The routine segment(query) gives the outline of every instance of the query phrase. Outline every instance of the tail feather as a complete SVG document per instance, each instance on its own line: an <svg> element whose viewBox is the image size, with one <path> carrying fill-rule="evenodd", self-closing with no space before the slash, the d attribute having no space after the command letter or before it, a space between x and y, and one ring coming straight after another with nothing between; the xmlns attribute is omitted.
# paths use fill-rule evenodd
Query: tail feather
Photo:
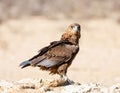
<svg viewBox="0 0 120 93"><path fill-rule="evenodd" d="M24 67L30 66L30 61L26 61L22 62L19 66L22 68L26 68Z"/></svg>

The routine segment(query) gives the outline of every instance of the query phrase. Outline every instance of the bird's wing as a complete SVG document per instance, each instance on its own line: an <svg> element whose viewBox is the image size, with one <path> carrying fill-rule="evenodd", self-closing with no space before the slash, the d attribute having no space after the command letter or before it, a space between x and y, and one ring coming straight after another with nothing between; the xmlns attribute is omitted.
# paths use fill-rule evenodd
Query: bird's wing
<svg viewBox="0 0 120 93"><path fill-rule="evenodd" d="M71 44L70 42L56 41L54 42L53 42L48 46L44 48L39 51L40 53L29 60L31 64L31 65L36 66L40 66L51 67L62 64L65 62L67 62L74 57L74 56L78 51L79 47Z"/></svg>
<svg viewBox="0 0 120 93"><path fill-rule="evenodd" d="M54 41L50 43L51 44L43 48L38 51L40 53L36 55L27 61L31 61L41 56L46 53L46 52L52 48L64 43L67 44L73 44L71 42L65 41Z"/></svg>

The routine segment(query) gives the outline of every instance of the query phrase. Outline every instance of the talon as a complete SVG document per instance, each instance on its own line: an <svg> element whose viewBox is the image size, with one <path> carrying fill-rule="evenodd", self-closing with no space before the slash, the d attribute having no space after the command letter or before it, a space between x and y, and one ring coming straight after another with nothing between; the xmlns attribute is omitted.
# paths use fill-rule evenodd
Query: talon
<svg viewBox="0 0 120 93"><path fill-rule="evenodd" d="M66 81L70 84L75 84L75 82L69 79Z"/></svg>
<svg viewBox="0 0 120 93"><path fill-rule="evenodd" d="M63 77L62 75L62 79L65 83L66 84L74 84L75 82L71 80L66 76L68 75L64 75Z"/></svg>

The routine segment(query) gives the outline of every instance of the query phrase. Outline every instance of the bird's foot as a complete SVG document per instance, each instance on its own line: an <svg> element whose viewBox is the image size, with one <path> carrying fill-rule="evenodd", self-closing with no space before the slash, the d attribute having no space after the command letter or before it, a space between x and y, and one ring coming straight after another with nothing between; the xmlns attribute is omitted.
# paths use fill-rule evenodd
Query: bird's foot
<svg viewBox="0 0 120 93"><path fill-rule="evenodd" d="M67 83L71 85L75 83L75 82L71 80L68 78L66 81Z"/></svg>
<svg viewBox="0 0 120 93"><path fill-rule="evenodd" d="M53 87L63 86L70 85L80 85L80 83L77 83L71 80L66 76L64 76L58 79L52 80L51 83L50 81L48 86Z"/></svg>
<svg viewBox="0 0 120 93"><path fill-rule="evenodd" d="M62 79L64 81L64 85L82 85L78 82L74 82L74 81L69 79L67 76L63 76Z"/></svg>
<svg viewBox="0 0 120 93"><path fill-rule="evenodd" d="M75 82L71 80L65 75L66 76L62 76L61 80L64 82L63 85L71 85L75 84Z"/></svg>

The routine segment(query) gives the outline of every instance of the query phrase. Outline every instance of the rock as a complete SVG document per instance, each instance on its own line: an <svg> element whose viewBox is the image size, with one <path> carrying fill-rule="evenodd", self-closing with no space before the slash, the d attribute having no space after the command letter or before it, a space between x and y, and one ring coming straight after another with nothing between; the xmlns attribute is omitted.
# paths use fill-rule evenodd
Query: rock
<svg viewBox="0 0 120 93"><path fill-rule="evenodd" d="M109 93L120 93L120 84L118 82L118 84L111 86L109 90Z"/></svg>
<svg viewBox="0 0 120 93"><path fill-rule="evenodd" d="M76 83L71 85L67 85L57 86L51 86L52 82L53 84L54 85L54 83L57 84L55 83L59 81L55 80L51 80L37 79L33 79L27 78L29 79L24 79L17 81L12 82L14 81L12 81L0 80L0 93L120 93L120 84L117 84L112 86L108 88L100 85L100 84L95 83L83 84L79 85L81 84L76 84Z"/></svg>
<svg viewBox="0 0 120 93"><path fill-rule="evenodd" d="M92 84L88 84L76 85L70 85L65 87L62 91L62 93L101 93L101 88L99 84L90 83Z"/></svg>

